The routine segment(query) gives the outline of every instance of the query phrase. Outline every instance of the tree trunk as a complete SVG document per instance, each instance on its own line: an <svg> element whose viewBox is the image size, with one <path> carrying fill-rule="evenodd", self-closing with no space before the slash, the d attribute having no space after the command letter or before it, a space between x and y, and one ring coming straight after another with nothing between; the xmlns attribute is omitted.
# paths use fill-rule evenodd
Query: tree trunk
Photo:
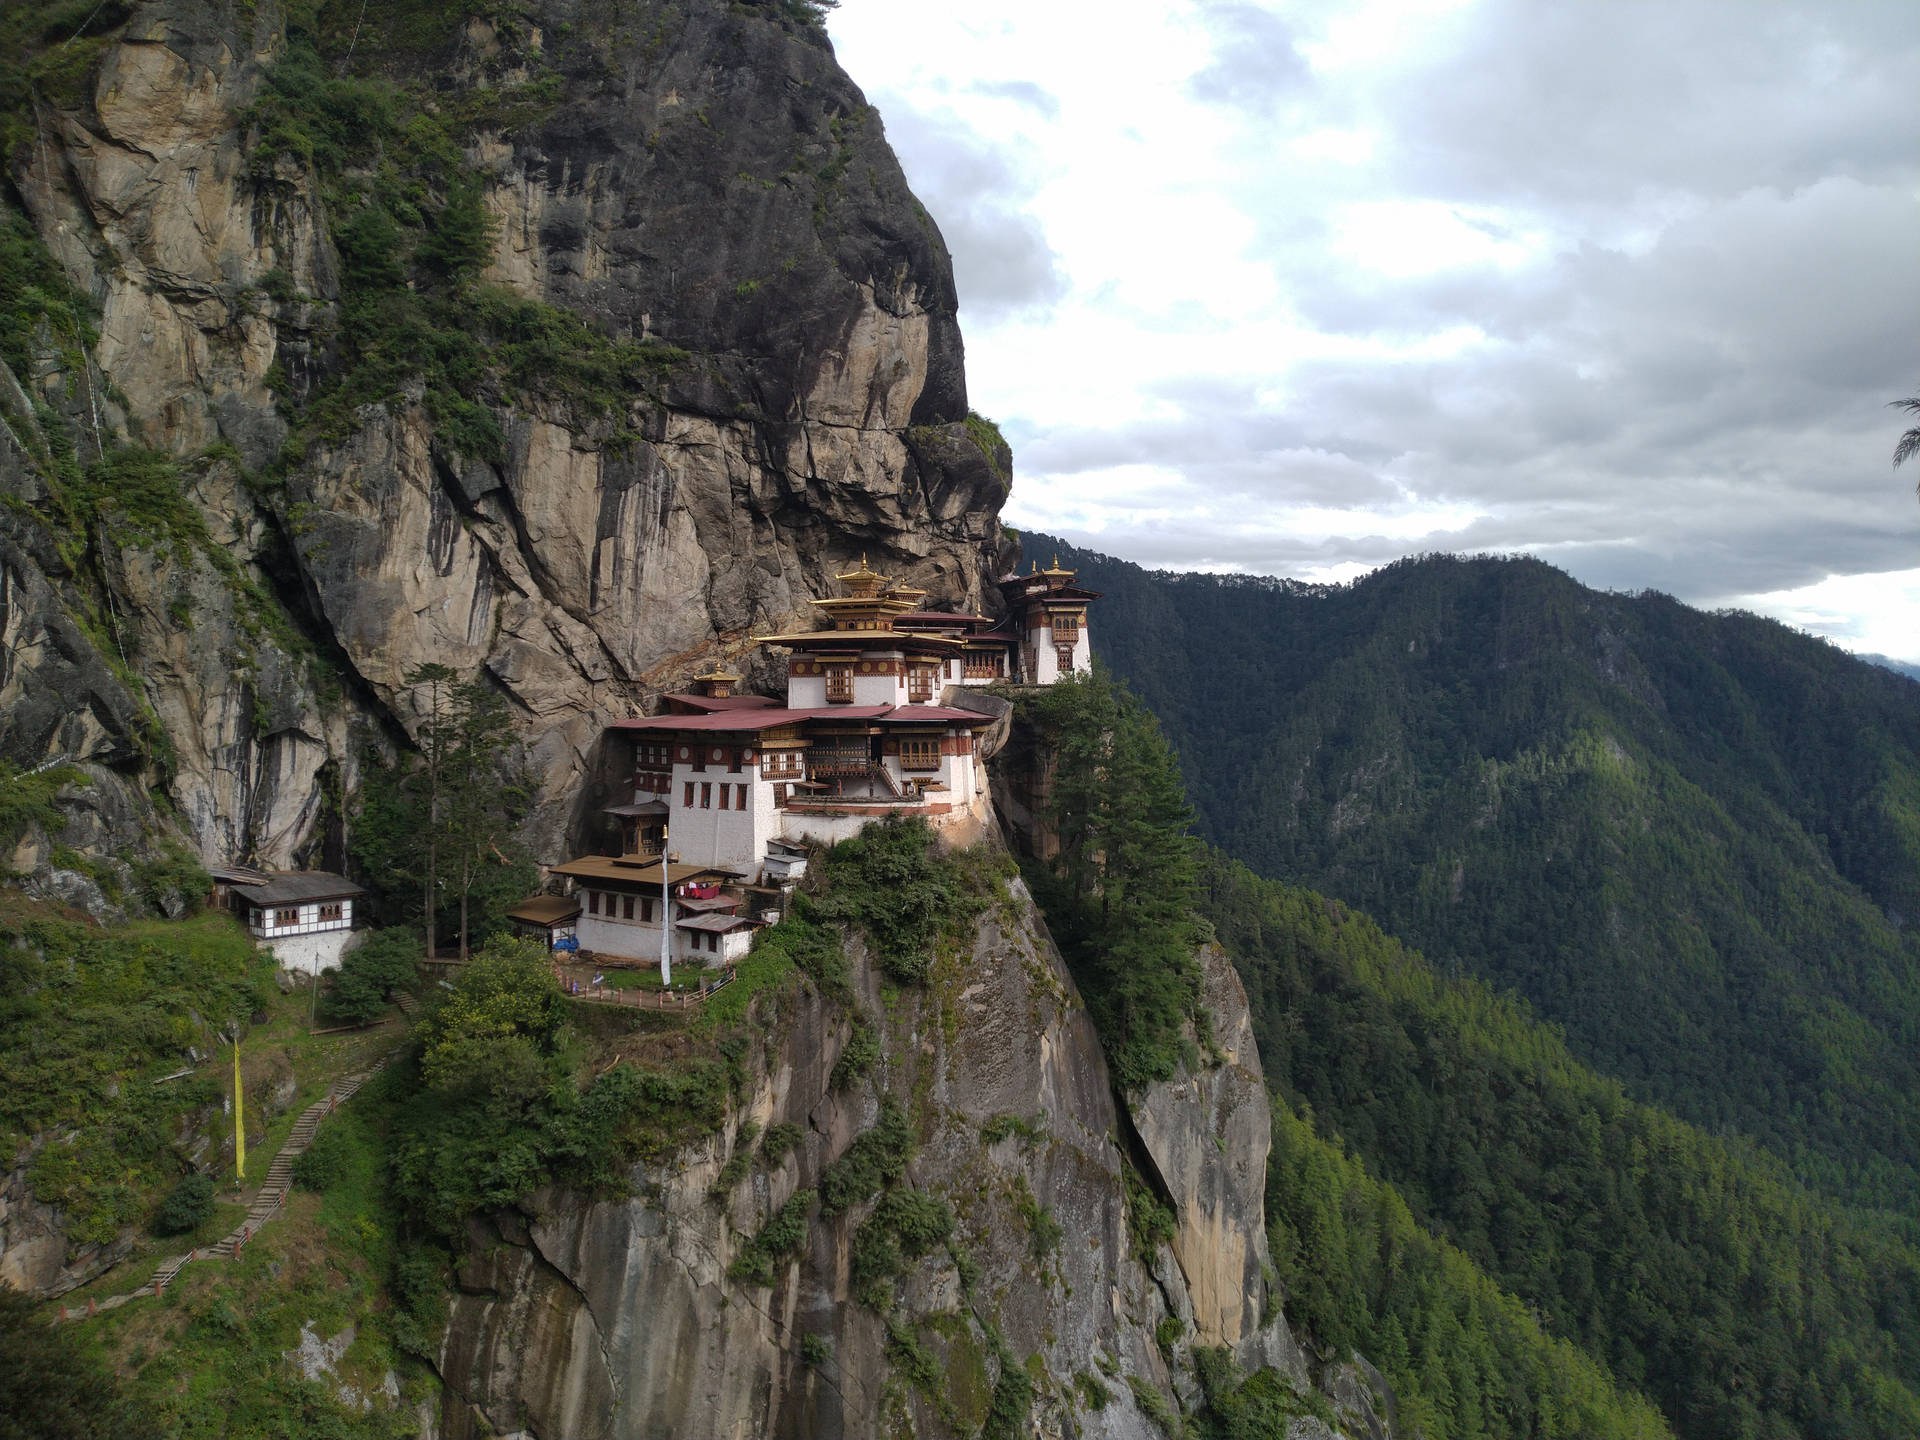
<svg viewBox="0 0 1920 1440"><path fill-rule="evenodd" d="M435 879L435 847L429 842L426 871L423 911L423 920L425 931L425 946L426 958L430 961L436 958L434 903Z"/></svg>

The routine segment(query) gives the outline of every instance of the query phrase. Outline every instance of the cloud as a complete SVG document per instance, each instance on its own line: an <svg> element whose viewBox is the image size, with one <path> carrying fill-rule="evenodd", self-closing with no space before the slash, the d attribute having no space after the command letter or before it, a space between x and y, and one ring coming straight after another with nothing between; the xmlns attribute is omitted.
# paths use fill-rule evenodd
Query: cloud
<svg viewBox="0 0 1920 1440"><path fill-rule="evenodd" d="M991 98L1005 99L1028 108L1047 120L1058 119L1060 109L1057 97L1037 84L1029 81L1010 80L1006 81L979 81L967 86L969 92Z"/></svg>
<svg viewBox="0 0 1920 1440"><path fill-rule="evenodd" d="M1268 116L1290 93L1310 80L1310 69L1297 50L1292 30L1278 15L1251 3L1210 3L1200 8L1201 23L1210 35L1214 49L1210 62L1188 80L1188 94L1202 102L1240 107Z"/></svg>
<svg viewBox="0 0 1920 1440"><path fill-rule="evenodd" d="M1063 295L1067 281L1038 221L1025 207L1035 188L1018 148L992 143L949 106L926 111L897 103L889 108L883 94L881 109L916 195L935 218L952 254L963 316L985 319L1049 306ZM1006 82L970 87L1034 104L1046 94L1035 86Z"/></svg>
<svg viewBox="0 0 1920 1440"><path fill-rule="evenodd" d="M1912 585L1844 581L1908 570L1920 557L1920 506L1887 462L1899 425L1884 403L1919 386L1920 111L1910 93L1920 62L1920 8L1847 0L1779 0L1749 7L1689 0L1550 7L1527 0L1296 0L1288 5L1116 0L1099 28L1021 0L976 0L964 13L846 0L831 24L890 74L880 105L915 184L952 243L968 331L970 392L1014 441L1018 475L1008 517L1148 564L1325 576L1432 549L1530 550L1599 586L1661 589L1702 604L1750 601L1899 655L1920 649L1920 595ZM1917 639L1903 650L1884 641L1904 624Z"/></svg>

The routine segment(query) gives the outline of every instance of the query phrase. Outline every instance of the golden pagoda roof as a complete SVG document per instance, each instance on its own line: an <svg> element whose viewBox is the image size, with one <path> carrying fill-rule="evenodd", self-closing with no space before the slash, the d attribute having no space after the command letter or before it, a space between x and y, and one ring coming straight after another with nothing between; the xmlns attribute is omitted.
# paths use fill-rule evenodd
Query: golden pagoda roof
<svg viewBox="0 0 1920 1440"><path fill-rule="evenodd" d="M711 672L693 677L694 681L699 682L734 683L739 681L743 678L738 674L728 671L723 667L718 667Z"/></svg>
<svg viewBox="0 0 1920 1440"><path fill-rule="evenodd" d="M834 578L852 589L854 598L870 598L876 595L889 583L890 577L871 569L863 552L858 569L837 573Z"/></svg>

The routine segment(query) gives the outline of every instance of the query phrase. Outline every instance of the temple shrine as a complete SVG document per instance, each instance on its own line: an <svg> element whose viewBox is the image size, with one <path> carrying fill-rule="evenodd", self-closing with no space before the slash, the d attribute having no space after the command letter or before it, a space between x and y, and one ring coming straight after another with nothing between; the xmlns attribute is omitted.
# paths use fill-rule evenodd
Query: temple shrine
<svg viewBox="0 0 1920 1440"><path fill-rule="evenodd" d="M619 853L579 857L552 868L570 887L567 896L538 896L509 913L526 934L564 935L583 952L645 964L659 961L662 925L671 927L671 960L713 966L743 957L758 926L778 918L778 897L804 871L808 846L838 842L889 815L919 815L944 831L975 831L990 820L987 781L977 742L995 717L938 703L949 687L1049 683L1089 667L1086 610L1095 593L1074 587L1075 574L1057 566L1002 578L1007 618L918 609L925 595L871 569L863 562L837 577L845 593L813 602L823 621L817 629L763 637L758 643L786 659L785 699L737 692L742 677L719 668L696 678L694 691L664 697L661 715L613 722L608 738L630 758L630 797L603 810L620 828Z"/></svg>

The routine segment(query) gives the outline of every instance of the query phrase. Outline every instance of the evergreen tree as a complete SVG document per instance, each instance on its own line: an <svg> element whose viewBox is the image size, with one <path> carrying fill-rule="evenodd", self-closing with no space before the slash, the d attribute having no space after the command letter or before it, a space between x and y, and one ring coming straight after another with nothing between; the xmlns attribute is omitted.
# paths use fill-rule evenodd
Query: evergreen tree
<svg viewBox="0 0 1920 1440"><path fill-rule="evenodd" d="M1194 842L1187 832L1191 817L1175 761L1154 719L1129 692L1100 671L1063 680L1029 702L1032 722L1047 741L1053 762L1046 816L1058 841L1055 855L1032 863L1037 894L1102 1035L1117 1084L1128 1090L1171 1076L1179 1054L1183 1026L1198 1019L1198 967L1193 953L1201 935L1192 917L1197 870Z"/></svg>

